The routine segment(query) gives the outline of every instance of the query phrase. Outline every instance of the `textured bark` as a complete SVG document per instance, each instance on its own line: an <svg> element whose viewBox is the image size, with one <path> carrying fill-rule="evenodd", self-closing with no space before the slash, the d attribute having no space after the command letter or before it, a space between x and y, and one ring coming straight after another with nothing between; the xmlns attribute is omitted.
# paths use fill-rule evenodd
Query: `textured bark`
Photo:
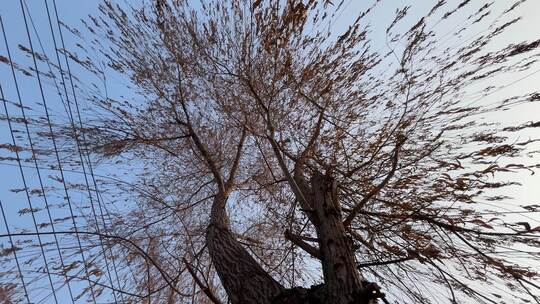
<svg viewBox="0 0 540 304"><path fill-rule="evenodd" d="M337 186L335 181L331 178L323 175L319 173L315 173L311 179L312 197L312 206L318 219L319 225L315 226L319 242L319 247L325 285L325 295L329 303L341 304L358 303L362 303L360 296L363 291L361 277L357 270L351 242L347 236L342 221L341 210L337 194Z"/></svg>
<svg viewBox="0 0 540 304"><path fill-rule="evenodd" d="M317 223L315 227L319 244L319 254L323 271L324 284L314 286L310 289L300 287L286 289L270 276L257 262L236 239L231 230L225 207L228 196L221 194L216 195L213 202L210 219L210 224L207 230L206 241L209 252L214 265L231 303L236 304L258 303L263 304L301 304L316 303L351 304L355 303L362 304L372 303L370 295L365 292L359 272L357 271L351 241L347 236L342 221L341 210L338 199L335 181L330 177L315 173L311 180L311 192L309 198Z"/></svg>
<svg viewBox="0 0 540 304"><path fill-rule="evenodd" d="M214 199L211 213L210 224L207 230L206 241L210 255L222 284L227 292L230 302L234 304L242 304L253 303L268 304L272 303L277 296L283 292L284 288L265 271L236 239L231 230L225 208L227 197L218 193Z"/></svg>

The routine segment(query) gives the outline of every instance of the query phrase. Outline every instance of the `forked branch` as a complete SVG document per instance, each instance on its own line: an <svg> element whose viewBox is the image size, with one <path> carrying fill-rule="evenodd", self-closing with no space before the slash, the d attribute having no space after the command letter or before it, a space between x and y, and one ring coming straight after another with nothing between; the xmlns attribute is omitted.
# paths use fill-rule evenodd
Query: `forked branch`
<svg viewBox="0 0 540 304"><path fill-rule="evenodd" d="M348 227L356 216L368 202L382 190L393 176L397 168L398 161L399 157L399 151L404 142L404 139L399 139L396 145L392 159L392 166L390 170L387 175L381 183L375 187L366 195L364 197L359 203L355 205L343 223L345 227Z"/></svg>

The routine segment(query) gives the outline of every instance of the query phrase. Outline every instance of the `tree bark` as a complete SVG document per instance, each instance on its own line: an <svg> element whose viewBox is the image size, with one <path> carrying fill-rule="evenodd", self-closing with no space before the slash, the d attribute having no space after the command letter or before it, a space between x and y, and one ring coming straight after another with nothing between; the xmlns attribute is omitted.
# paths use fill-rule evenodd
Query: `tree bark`
<svg viewBox="0 0 540 304"><path fill-rule="evenodd" d="M225 208L227 197L224 193L215 196L212 206L209 225L207 229L206 240L210 255L222 284L232 304L305 304L309 303L356 304L363 304L374 303L371 296L366 293L360 274L357 270L351 241L347 236L342 220L341 211L338 199L336 182L330 177L316 172L310 180L311 190L309 197L317 222L315 226L319 245L319 255L323 271L324 283L319 285L313 286L309 289L298 287L286 289L268 274L236 239L232 232Z"/></svg>
<svg viewBox="0 0 540 304"><path fill-rule="evenodd" d="M315 172L311 180L312 199L311 203L320 224L315 227L317 233L325 286L325 295L329 303L342 304L359 303L363 302L360 298L363 291L362 280L360 275L357 270L351 241L347 236L342 221L341 210L337 193L337 186L335 180L328 176Z"/></svg>
<svg viewBox="0 0 540 304"><path fill-rule="evenodd" d="M225 207L227 199L226 195L219 194L214 199L211 212L210 221L206 235L206 242L212 260L222 284L228 295L230 302L234 304L243 304L254 303L267 304L274 303L274 299L283 292L284 288L265 271L236 239L230 228L228 217L226 213Z"/></svg>

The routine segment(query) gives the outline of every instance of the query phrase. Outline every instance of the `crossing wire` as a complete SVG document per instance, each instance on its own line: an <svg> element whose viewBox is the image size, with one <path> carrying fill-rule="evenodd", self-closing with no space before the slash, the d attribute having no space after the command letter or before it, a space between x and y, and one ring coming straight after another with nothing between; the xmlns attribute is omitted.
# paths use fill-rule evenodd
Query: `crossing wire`
<svg viewBox="0 0 540 304"><path fill-rule="evenodd" d="M56 157L67 201L73 220L75 231L78 231L73 215L71 203L67 188L63 171L55 139L49 114L46 105L45 107L46 116L54 147ZM47 1L45 1L46 11L53 42L54 43L55 53L59 70L61 75L62 84L64 85L64 91L66 95L67 103L69 103L69 96L66 89L64 75L60 58L58 54L58 50L50 13ZM81 246L80 251L82 256L85 269L86 277L90 286L92 296L95 303L95 296L92 284L90 281L89 273L86 266L87 264ZM28 11L29 18L34 30L40 46L44 54L46 54L36 29L26 2L21 0ZM67 113L68 112L61 93L55 78L53 78L55 87ZM114 297L115 290L109 270L107 269L111 285ZM52 69L48 61L47 62L51 74L53 73ZM76 235L80 246L80 242L79 236L77 233ZM102 246L102 251L106 251L103 248ZM32 52L33 54L33 48L31 48ZM105 284L98 284L103 286ZM40 87L41 89L41 82Z"/></svg>
<svg viewBox="0 0 540 304"><path fill-rule="evenodd" d="M7 38L2 18L0 17L0 24L9 61L17 95L19 105L21 109L23 119L32 156L32 158L37 168L37 160L27 121L18 84ZM26 196L30 210L30 212L36 233L40 232L38 227L34 209L32 204L26 179L19 154L19 150L15 148L16 158L19 168ZM39 245L44 263L45 268L55 303L58 304L58 301L52 278L49 272L49 264L46 257L42 240L39 234L37 236ZM17 147L17 143L15 137L6 101L3 98L3 91L2 96L5 113L14 147ZM41 185L42 183L38 167L37 171L39 180ZM45 198L45 193L42 194Z"/></svg>
<svg viewBox="0 0 540 304"><path fill-rule="evenodd" d="M5 226L6 226L6 231L8 235L8 239L10 243L11 247L15 260L16 265L22 285L25 296L26 299L28 304L30 304L30 300L29 298L27 289L21 269L18 257L17 250L17 249L14 244L9 227L5 214L2 201L0 199L0 208ZM1 92L1 87L0 91L3 98L3 92Z"/></svg>
<svg viewBox="0 0 540 304"><path fill-rule="evenodd" d="M44 93L39 70L29 29L26 14L22 0L20 2L20 4L29 45L35 70L40 93L47 120L50 133L58 162L60 166L60 161L56 147L56 143L51 123L46 100ZM34 157L34 162L42 193L53 235L64 275L65 275L65 280L72 303L75 303L73 292L67 274L64 259L59 246L58 236L54 232L56 231L54 223L52 218L46 193L41 176L36 157ZM30 133L28 133L29 139L30 137Z"/></svg>
<svg viewBox="0 0 540 304"><path fill-rule="evenodd" d="M88 167L93 184L97 199L97 203L104 229L107 230L107 226L105 220L98 188L89 155L85 156L85 150L87 151L86 135L82 132L82 148L81 141L77 135L75 123L73 116L71 104L65 83L64 74L60 60L58 56L58 49L52 26L51 15L47 0L45 0L47 15L53 36L53 42L55 46L55 52L57 57L64 90L66 98L66 101L69 112L68 114L74 134L78 152L88 193L93 215L96 225L96 231L100 233L99 224L91 191L85 164L85 158L87 158ZM59 17L56 1L52 1L61 44L72 93L74 103L76 111L79 126L82 130L83 126L81 116L74 84L68 58L61 26L60 25ZM108 260L103 245L103 239L100 234L99 239L103 252L106 269L111 285L114 286ZM112 256L112 264L118 286L121 290L121 286L115 260ZM105 240L109 248L109 252L113 257L112 247L109 242L109 240ZM113 296L116 303L117 299L115 288L112 288ZM123 294L119 293L123 303Z"/></svg>
<svg viewBox="0 0 540 304"><path fill-rule="evenodd" d="M74 216L68 191L66 184L61 162L57 147L55 136L52 127L52 125L45 97L38 67L30 33L24 9L25 7L41 47L43 52L45 52L37 31L34 24L27 5L26 2L21 0L21 9L23 13L26 30L34 63L34 67L36 71L39 87L47 121L55 153L56 159L61 176L63 186L73 222L75 230L77 231L77 227ZM89 283L92 296L95 303L95 297L93 287L89 279L89 272L87 268L86 258L84 256L80 240L78 234L76 234L78 243L82 258L86 277ZM66 280L72 301L74 302L73 294L70 287L67 273L64 272ZM55 79L55 85L59 91L57 85ZM64 262L62 260L62 266L64 266ZM54 234L55 240L57 236ZM52 225L54 233L54 226Z"/></svg>

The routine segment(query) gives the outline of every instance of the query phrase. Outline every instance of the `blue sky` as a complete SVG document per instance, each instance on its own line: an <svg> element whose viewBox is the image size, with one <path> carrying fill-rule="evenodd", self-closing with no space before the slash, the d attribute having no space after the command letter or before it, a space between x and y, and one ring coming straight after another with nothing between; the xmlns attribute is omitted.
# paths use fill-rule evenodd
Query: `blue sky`
<svg viewBox="0 0 540 304"><path fill-rule="evenodd" d="M11 231L26 229L33 232L32 219L29 214L19 215L18 210L29 207L24 191L14 193L11 189L22 189L22 179L18 167L12 166L16 163L3 161L0 165L0 195ZM32 66L32 61L17 48L18 43L28 46L28 41L19 0L3 1L0 11L13 60L24 66ZM34 26L37 31L46 53L53 59L54 50L45 8L44 1L27 1L29 12L27 16L35 50L41 52L41 48L34 30ZM97 1L65 1L59 0L57 4L61 20L67 24L78 24L81 18L97 11ZM43 107L37 103L41 101L41 97L36 79L32 77L26 77L18 72L17 77L23 104L40 110L36 111L27 111L26 116L31 117L43 114ZM45 98L54 121L62 120L66 121L67 116L49 80L45 85ZM30 300L37 303L53 303L50 286L46 280L39 280L31 283ZM3 64L0 68L0 81L6 99L16 103L18 100L13 79L8 65ZM85 212L83 208L88 202L88 195L84 192L70 191L71 199L75 206L75 215ZM39 184L36 171L29 162L23 170L29 189L39 188ZM68 290L59 283L63 278L59 276L53 276L58 299L60 303L68 302L69 297ZM58 172L40 168L40 173L44 182L45 188L60 185L52 180L50 176L58 176ZM11 143L7 123L3 120L0 127L0 143ZM63 195L58 192L52 193L48 192L47 197L49 205L55 205L63 201ZM52 219L65 217L69 215L66 208L51 208ZM44 209L44 197L34 196L30 199L34 208ZM49 223L48 217L45 211L36 212L36 223ZM72 182L81 182L81 174L66 172L66 180ZM23 271L27 284L38 275L30 271ZM20 109L10 104L8 110L12 116L20 116ZM75 294L87 285L73 282L71 286ZM74 246L74 241L60 237L60 243L64 246ZM45 254L49 262L57 258L56 250ZM71 36L65 35L67 47L71 49L74 42ZM28 146L26 137L16 138L18 145ZM69 230L72 225L58 224L56 230ZM6 47L2 39L0 50L2 55L7 57ZM45 236L41 238L43 243L54 241L52 237ZM21 253L21 263L31 261ZM38 65L41 71L49 71L45 65ZM3 221L0 226L1 233L5 233L5 226ZM65 163L64 168L80 171L80 168L71 168ZM23 264L22 269L36 269L28 265ZM44 227L41 232L50 231L50 227ZM29 153L21 153L21 157L29 157ZM16 241L23 241L25 238L16 238ZM20 126L15 126L16 130L21 130ZM49 1L50 9L53 1ZM4 246L8 243L2 242ZM43 261L39 259L38 263Z"/></svg>

